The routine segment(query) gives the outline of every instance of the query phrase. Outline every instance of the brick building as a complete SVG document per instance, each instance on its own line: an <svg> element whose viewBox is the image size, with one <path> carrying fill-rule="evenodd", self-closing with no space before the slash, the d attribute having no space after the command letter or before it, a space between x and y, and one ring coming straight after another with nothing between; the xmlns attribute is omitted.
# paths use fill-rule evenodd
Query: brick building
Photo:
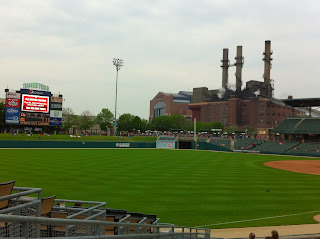
<svg viewBox="0 0 320 239"><path fill-rule="evenodd" d="M179 114L183 116L187 119L191 119L192 115L192 111L188 108L188 104L191 102L192 92L182 91L178 92L180 93L167 93L159 92L150 102L150 110L149 121L152 121L152 119L158 116L177 114Z"/></svg>
<svg viewBox="0 0 320 239"><path fill-rule="evenodd" d="M240 128L248 127L259 128L275 128L278 124L289 116L304 116L305 112L293 109L291 107L287 106L280 100L256 96L246 99L232 97L225 101L208 102L190 103L189 107L192 111L192 118L196 118L199 122L221 122L226 127L230 126Z"/></svg>
<svg viewBox="0 0 320 239"><path fill-rule="evenodd" d="M228 49L223 49L222 70L222 87L219 89L209 90L206 87L194 88L191 102L188 107L192 110L192 118L202 122L222 122L226 127L230 126L238 128L251 127L256 128L274 128L278 124L289 116L304 116L306 112L300 109L294 109L287 105L282 101L273 97L274 88L270 73L272 57L271 45L271 41L265 41L264 63L263 82L253 80L246 82L244 89L242 86L242 69L243 65L242 46L237 46L237 51L234 64L230 64L228 57ZM235 87L231 87L228 83L228 68L232 66L236 66L236 74L235 72L236 82Z"/></svg>

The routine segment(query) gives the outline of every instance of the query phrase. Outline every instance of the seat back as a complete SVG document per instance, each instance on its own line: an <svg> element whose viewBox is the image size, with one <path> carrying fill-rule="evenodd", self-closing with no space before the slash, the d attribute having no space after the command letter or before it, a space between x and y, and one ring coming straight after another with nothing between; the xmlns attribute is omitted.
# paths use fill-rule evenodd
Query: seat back
<svg viewBox="0 0 320 239"><path fill-rule="evenodd" d="M115 235L115 227L113 226L106 226L106 227L105 235ZM106 221L111 222L115 222L115 217L110 215L107 215L106 217Z"/></svg>
<svg viewBox="0 0 320 239"><path fill-rule="evenodd" d="M8 182L0 183L0 197L2 196L6 196L11 194L13 187L15 183L15 181L10 181ZM2 200L4 201L0 201L0 210L4 208L8 207L9 201L10 200Z"/></svg>
<svg viewBox="0 0 320 239"><path fill-rule="evenodd" d="M42 199L41 210L41 216L46 216L44 215L51 217L51 213L54 201L55 201L56 195L53 196L45 198Z"/></svg>

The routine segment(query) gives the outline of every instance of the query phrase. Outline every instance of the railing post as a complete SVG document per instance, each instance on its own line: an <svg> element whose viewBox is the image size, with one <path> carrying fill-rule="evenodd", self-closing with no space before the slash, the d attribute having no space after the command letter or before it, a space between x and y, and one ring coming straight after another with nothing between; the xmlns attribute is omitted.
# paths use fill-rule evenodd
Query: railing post
<svg viewBox="0 0 320 239"><path fill-rule="evenodd" d="M28 221L23 223L22 222L21 229L21 236L27 239L28 237L29 239L29 223Z"/></svg>

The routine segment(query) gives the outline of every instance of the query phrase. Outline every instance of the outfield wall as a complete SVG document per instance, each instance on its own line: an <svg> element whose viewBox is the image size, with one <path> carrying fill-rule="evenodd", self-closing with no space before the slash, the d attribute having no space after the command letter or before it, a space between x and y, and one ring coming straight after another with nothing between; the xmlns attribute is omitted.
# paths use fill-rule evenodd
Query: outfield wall
<svg viewBox="0 0 320 239"><path fill-rule="evenodd" d="M67 141L42 141L38 140L40 141L0 141L0 148L156 148L156 143L144 142L89 142Z"/></svg>

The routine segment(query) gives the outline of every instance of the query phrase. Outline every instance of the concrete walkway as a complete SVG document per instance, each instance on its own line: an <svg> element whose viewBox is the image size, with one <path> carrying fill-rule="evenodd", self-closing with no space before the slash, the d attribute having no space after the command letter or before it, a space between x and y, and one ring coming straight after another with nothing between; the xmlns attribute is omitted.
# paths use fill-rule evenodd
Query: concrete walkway
<svg viewBox="0 0 320 239"><path fill-rule="evenodd" d="M280 238L282 237L280 236L300 235L307 234L316 234L316 233L320 234L320 224L304 224L302 225L279 226L256 227L241 228L219 229L212 229L211 232L211 237L218 238L248 238L250 232L254 232L256 235L256 237L262 237L264 238L268 236L271 236L271 231L273 230L277 230L279 234Z"/></svg>

